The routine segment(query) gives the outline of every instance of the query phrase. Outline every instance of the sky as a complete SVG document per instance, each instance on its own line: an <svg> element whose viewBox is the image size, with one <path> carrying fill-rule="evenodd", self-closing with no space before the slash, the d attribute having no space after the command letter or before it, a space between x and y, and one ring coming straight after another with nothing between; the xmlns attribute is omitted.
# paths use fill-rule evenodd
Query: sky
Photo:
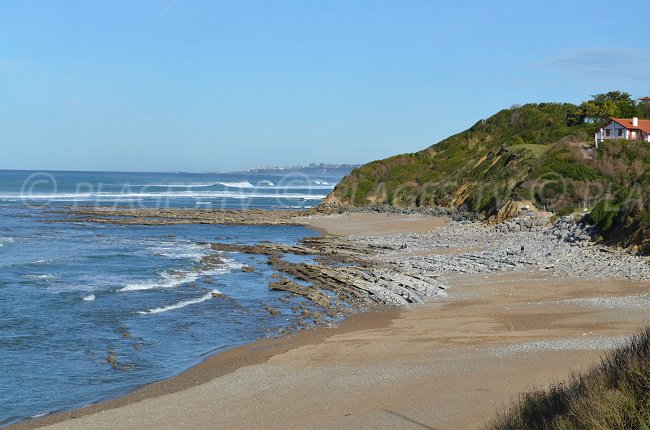
<svg viewBox="0 0 650 430"><path fill-rule="evenodd" d="M616 14L605 1L369 1L260 1L142 0L68 1L0 0L0 169L26 169L196 172L240 170L267 164L284 166L314 162L362 163L400 153L421 150L513 104L554 101L578 103L601 91L624 90L638 98L650 94L650 41L643 20L626 19L650 14L648 1L616 1Z"/></svg>

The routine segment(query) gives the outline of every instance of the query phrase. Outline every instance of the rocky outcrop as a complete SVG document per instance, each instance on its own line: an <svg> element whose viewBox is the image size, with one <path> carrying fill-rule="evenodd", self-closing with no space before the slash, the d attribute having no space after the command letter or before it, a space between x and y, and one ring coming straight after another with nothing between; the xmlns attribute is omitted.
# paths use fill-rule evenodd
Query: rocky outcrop
<svg viewBox="0 0 650 430"><path fill-rule="evenodd" d="M549 229L545 233L559 240L565 241L573 246L586 246L597 237L596 227L588 225L571 217L563 217L556 221L554 225Z"/></svg>
<svg viewBox="0 0 650 430"><path fill-rule="evenodd" d="M383 237L372 237L353 240L363 241L365 245L384 246L375 259L388 261L404 270L438 274L437 280L444 285L447 276L464 273L469 274L519 272L537 273L549 278L612 279L650 280L650 258L631 254L625 250L602 245L587 239L587 235L593 234L591 227L564 218L553 224L535 225L535 221L524 217L511 220L496 226L467 222L456 222L428 233L414 234L400 234ZM405 249L400 248L405 243L409 246Z"/></svg>
<svg viewBox="0 0 650 430"><path fill-rule="evenodd" d="M269 284L269 288L276 291L283 291L304 297L316 304L325 308L330 308L332 300L328 295L314 288L303 286L289 280L281 276L277 276L276 281Z"/></svg>
<svg viewBox="0 0 650 430"><path fill-rule="evenodd" d="M73 216L77 221L116 224L160 225L181 224L214 224L237 225L304 225L304 217L317 213L317 209L305 210L272 210L250 209L238 210L216 209L178 208L118 208L94 206L90 207L69 207L63 213ZM58 220L54 219L47 222L70 222L70 220Z"/></svg>
<svg viewBox="0 0 650 430"><path fill-rule="evenodd" d="M497 213L488 218L487 222L492 225L502 223L507 220L521 215L523 211L529 211L535 209L534 205L529 201L522 200L518 201L510 200L500 208Z"/></svg>
<svg viewBox="0 0 650 430"><path fill-rule="evenodd" d="M262 243L255 245L215 243L211 244L212 249L219 252L237 252L264 255L272 269L285 276L274 276L274 281L269 284L269 288L278 291L283 291L306 298L315 304L325 309L328 315L335 316L350 310L350 304L355 308L377 305L396 305L425 302L443 291L445 286L436 280L436 275L419 270L413 270L373 259L377 254L394 249L392 245L379 245L370 243L354 242L344 238L334 237L305 238L299 245L292 245L273 243ZM284 254L305 255L315 256L318 262L292 262L285 259Z"/></svg>
<svg viewBox="0 0 650 430"><path fill-rule="evenodd" d="M554 223L548 218L532 216L516 216L496 225L467 221L456 221L428 233L405 233L381 236L335 237L331 236L307 238L297 244L259 243L255 245L216 243L209 245L217 254L233 252L266 256L268 265L279 274L270 284L269 288L303 297L322 309L326 315L335 316L345 314L355 309L378 305L399 305L426 302L445 292L447 275L537 271L547 277L595 279L650 279L650 266L647 259L594 243L595 230L571 217L560 218ZM287 254L312 257L304 260L284 258Z"/></svg>
<svg viewBox="0 0 650 430"><path fill-rule="evenodd" d="M546 235L558 240L566 242L574 246L586 246L598 236L595 227L587 224L572 216L563 217L559 219L554 223L549 219L532 216L520 217L509 219L494 227L495 231L505 234L519 232L542 232Z"/></svg>
<svg viewBox="0 0 650 430"><path fill-rule="evenodd" d="M506 234L506 233L523 232L538 232L542 231L552 224L549 219L531 216L512 218L504 221L494 227L495 231Z"/></svg>

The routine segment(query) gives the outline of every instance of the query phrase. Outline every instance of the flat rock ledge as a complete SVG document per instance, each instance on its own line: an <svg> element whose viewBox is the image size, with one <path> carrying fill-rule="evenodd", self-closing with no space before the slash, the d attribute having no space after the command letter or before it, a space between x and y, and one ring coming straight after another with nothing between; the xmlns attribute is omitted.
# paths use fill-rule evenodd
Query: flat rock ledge
<svg viewBox="0 0 650 430"><path fill-rule="evenodd" d="M412 303L422 303L444 291L445 287L437 281L436 275L427 274L422 271L410 271L402 267L386 262L381 263L370 258L377 255L378 248L374 245L351 242L344 238L326 236L306 239L298 245L292 245L273 243L263 243L255 245L212 243L211 249L218 252L255 254L266 256L267 262L278 274L268 288L301 296L326 309L326 313L331 316L339 315L353 308L366 308L376 305L400 305ZM315 256L314 263L298 262L290 262L283 257L287 254Z"/></svg>
<svg viewBox="0 0 650 430"><path fill-rule="evenodd" d="M167 208L124 208L90 206L86 207L68 207L61 211L52 212L71 216L73 221L117 224L140 225L204 224L251 225L305 225L305 217L319 213L318 209L300 210L275 210L247 209L241 210L231 209ZM71 218L62 220L50 220L50 222L70 222Z"/></svg>

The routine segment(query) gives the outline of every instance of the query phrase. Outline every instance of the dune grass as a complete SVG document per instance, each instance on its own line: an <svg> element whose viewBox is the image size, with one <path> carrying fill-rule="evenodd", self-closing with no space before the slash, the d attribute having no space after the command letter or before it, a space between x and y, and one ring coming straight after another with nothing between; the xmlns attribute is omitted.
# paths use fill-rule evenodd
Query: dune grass
<svg viewBox="0 0 650 430"><path fill-rule="evenodd" d="M567 381L554 384L546 390L536 390L523 394L511 409L501 414L484 428L489 430L532 429L557 430L579 429L602 430L631 429L650 430L650 326L646 326L625 345L603 356L600 365L585 373L571 375Z"/></svg>

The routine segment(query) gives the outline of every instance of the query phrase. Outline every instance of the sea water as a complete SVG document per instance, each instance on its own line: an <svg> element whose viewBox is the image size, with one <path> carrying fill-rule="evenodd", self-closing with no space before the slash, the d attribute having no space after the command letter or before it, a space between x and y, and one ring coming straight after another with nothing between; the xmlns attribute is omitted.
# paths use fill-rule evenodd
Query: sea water
<svg viewBox="0 0 650 430"><path fill-rule="evenodd" d="M341 175L322 172L316 177L302 174L180 174L0 171L0 426L33 416L78 407L128 393L139 386L172 376L221 350L277 334L293 325L298 312L295 306L304 300L268 289L272 273L263 257L233 253L220 255L222 263L206 268L201 259L212 252L206 243L217 242L254 244L263 241L293 243L316 233L304 227L278 226L172 225L156 226L120 225L71 222L63 209L68 206L239 208L305 208L315 206L333 187ZM264 309L269 305L281 312L273 315ZM242 272L243 265L254 266L254 272Z"/></svg>

